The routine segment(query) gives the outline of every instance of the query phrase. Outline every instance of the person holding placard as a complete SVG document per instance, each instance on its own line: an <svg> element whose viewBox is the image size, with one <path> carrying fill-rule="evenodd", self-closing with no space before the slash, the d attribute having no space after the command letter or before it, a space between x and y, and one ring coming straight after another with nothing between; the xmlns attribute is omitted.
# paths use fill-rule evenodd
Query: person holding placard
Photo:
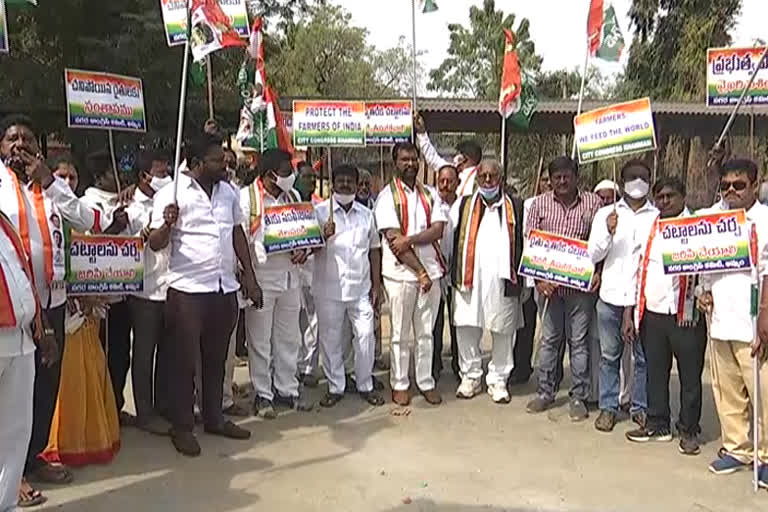
<svg viewBox="0 0 768 512"><path fill-rule="evenodd" d="M299 382L296 376L301 335L299 328L301 301L301 285L300 266L306 262L308 251L303 249L268 254L265 244L265 215L270 207L301 202L301 197L294 188L295 178L289 153L279 149L269 149L263 153L260 163L260 176L251 185L240 192L241 209L246 212L250 246L256 257L256 274L264 293L263 307L250 306L246 308L246 334L248 346L250 378L255 391L254 414L267 419L276 418L275 403L282 404L293 409L308 411L314 406L300 390Z"/></svg>
<svg viewBox="0 0 768 512"><path fill-rule="evenodd" d="M627 439L632 442L671 441L669 382L673 356L677 361L680 384L680 415L676 426L680 436L679 450L682 454L695 455L700 452L698 436L701 431L702 387L701 379L707 342L706 323L695 308L696 275L674 276L665 274L657 221L652 229L650 238L643 243L639 277L637 281L637 302L632 323L623 327L626 334L634 340L638 335L646 354L648 373L648 422L646 427L641 427L626 434ZM690 217L691 213L685 206L686 186L676 177L664 177L653 186L654 203L660 210L660 218Z"/></svg>
<svg viewBox="0 0 768 512"><path fill-rule="evenodd" d="M720 167L720 188L723 204L698 212L702 214L744 208L751 231L753 254L759 258L751 270L701 275L699 301L700 307L712 311L710 323L712 386L721 429L723 449L709 467L714 474L727 474L747 468L757 455L761 462L758 480L760 487L768 488L768 437L765 430L768 425L768 408L765 401L768 396L768 366L764 363L768 352L768 282L765 278L768 274L768 207L757 201L758 183L758 167L753 161L744 159L731 159ZM762 438L759 446L755 446L750 436L750 409L759 411ZM759 373L759 404L755 403L755 370ZM754 328L754 316L759 314L757 334Z"/></svg>
<svg viewBox="0 0 768 512"><path fill-rule="evenodd" d="M428 403L435 405L442 403L442 398L436 388L432 372L433 341L432 332L440 298L439 280L445 275L446 268L439 245L446 222L440 197L417 180L419 151L412 143L397 143L391 153L395 162L395 175L388 186L379 193L374 210L377 227L386 241L383 245L382 268L385 288L390 301L392 330L391 341L390 383L392 388L392 399L398 406L410 405L409 387L410 343L415 340L414 360L417 387Z"/></svg>
<svg viewBox="0 0 768 512"><path fill-rule="evenodd" d="M171 440L177 451L186 456L198 456L202 450L194 434L194 377L197 358L202 364L203 417L205 433L240 440L250 439L250 432L225 419L222 412L222 392L229 341L237 320L237 290L241 287L235 273L238 262L243 271L241 280L245 295L259 307L262 300L262 293L254 273L247 239L241 225L247 220L241 209L237 193L227 182L221 138L204 133L186 145L187 171L178 172L173 186L166 186L155 194L149 238L150 249L160 251L170 246L166 315L168 329L173 339L170 357L170 417L172 421Z"/></svg>
<svg viewBox="0 0 768 512"><path fill-rule="evenodd" d="M320 338L322 365L328 381L328 392L319 404L330 408L343 398L345 390L344 348L345 336L343 326L346 317L352 327L356 390L364 400L375 406L384 405L384 400L374 389L372 374L374 363L374 311L379 305L381 277L381 243L372 212L354 200L360 174L354 166L342 165L333 169L333 196L316 207L317 220L323 228L326 246L315 251L312 291L317 311L318 328L323 334ZM333 221L330 216L330 207L334 208Z"/></svg>
<svg viewBox="0 0 768 512"><path fill-rule="evenodd" d="M570 364L572 376L572 386L570 392L569 415L572 421L582 421L588 417L586 405L590 389L589 343L588 332L594 309L594 293L600 285L600 273L595 273L589 293L541 280L535 280L536 291L545 302L542 308L542 336L539 351L539 379L536 397L527 404L526 410L531 413L543 412L551 406L554 401L561 375L558 369L561 364L563 347L567 343L570 350ZM599 197L590 191L579 191L578 186L578 164L567 156L560 156L548 164L548 172L552 190L537 197L532 204L526 225L527 230L539 230L578 240L586 240L594 217L601 204Z"/></svg>
<svg viewBox="0 0 768 512"><path fill-rule="evenodd" d="M479 164L476 179L479 189L471 196L462 197L451 207L450 220L454 228L454 256L452 260L451 273L454 286L454 302L453 321L457 330L461 382L456 392L456 397L469 399L481 392L483 371L480 344L484 330L489 331L493 342L492 353L486 378L488 393L495 403L503 404L511 401L506 383L513 366L513 350L517 328L522 326L523 319L521 306L522 278L516 274L523 248L522 213L522 202L507 195L501 188L502 172L497 160L485 159Z"/></svg>
<svg viewBox="0 0 768 512"><path fill-rule="evenodd" d="M588 247L589 254L595 264L604 262L597 311L601 352L599 386L599 403L600 413L595 423L596 430L607 432L612 431L616 424L619 408L620 365L625 346L632 348L634 356L634 378L630 408L631 419L641 427L646 427L647 394L646 389L647 376L645 355L639 339L630 343L623 335L622 326L625 317L631 318L636 298L636 280L642 245L648 238L659 211L648 200L651 172L649 167L643 160L633 159L624 164L621 171L621 187L624 192L622 199L613 205L603 207L596 214L592 224Z"/></svg>

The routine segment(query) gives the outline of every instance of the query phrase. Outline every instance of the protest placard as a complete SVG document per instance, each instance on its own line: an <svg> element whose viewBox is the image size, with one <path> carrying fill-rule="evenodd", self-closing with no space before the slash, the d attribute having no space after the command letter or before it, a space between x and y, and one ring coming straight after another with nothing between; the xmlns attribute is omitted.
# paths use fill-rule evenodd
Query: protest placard
<svg viewBox="0 0 768 512"><path fill-rule="evenodd" d="M764 46L755 48L712 48L707 50L707 107L731 107L735 105L748 83L765 50ZM744 97L743 104L768 104L768 59L762 62L752 85Z"/></svg>
<svg viewBox="0 0 768 512"><path fill-rule="evenodd" d="M635 153L653 150L657 147L651 106L649 97L600 108L574 117L574 128L579 160L580 164L628 155Z"/></svg>
<svg viewBox="0 0 768 512"><path fill-rule="evenodd" d="M0 0L0 53L9 53L8 32L6 14L5 0Z"/></svg>
<svg viewBox="0 0 768 512"><path fill-rule="evenodd" d="M594 265L587 252L587 242L569 238L543 231L532 230L526 239L519 269L519 275L550 282L567 287L585 291L590 289L594 272Z"/></svg>
<svg viewBox="0 0 768 512"><path fill-rule="evenodd" d="M413 120L411 102L410 100L386 100L374 102L366 102L365 106L366 116L366 145L393 145L400 142L410 142L412 135L412 124Z"/></svg>
<svg viewBox="0 0 768 512"><path fill-rule="evenodd" d="M318 100L316 101L293 101L293 134L295 146L365 146L366 113L364 101L330 101Z"/></svg>
<svg viewBox="0 0 768 512"><path fill-rule="evenodd" d="M752 264L750 252L750 227L744 210L734 210L725 212L660 220L655 236L660 240L664 272L668 275L741 271L751 268Z"/></svg>
<svg viewBox="0 0 768 512"><path fill-rule="evenodd" d="M137 78L107 73L65 69L65 82L68 122L69 128L107 129L140 132L146 132L146 126L142 80Z"/></svg>
<svg viewBox="0 0 768 512"><path fill-rule="evenodd" d="M143 291L144 270L143 265L143 243L140 237L130 237L95 235L84 235L73 233L68 238L66 248L66 271L67 293L71 295L101 295L133 293Z"/></svg>
<svg viewBox="0 0 768 512"><path fill-rule="evenodd" d="M317 219L314 208L311 203L294 203L265 208L263 220L264 224L264 238L263 243L266 254L286 252L297 249L322 247L324 243L322 231Z"/></svg>
<svg viewBox="0 0 768 512"><path fill-rule="evenodd" d="M168 46L174 46L184 44L186 41L187 16L186 9L187 0L160 0L162 14ZM233 29L237 32L240 37L248 38L250 34L247 11L245 0L218 0L222 10L228 16Z"/></svg>

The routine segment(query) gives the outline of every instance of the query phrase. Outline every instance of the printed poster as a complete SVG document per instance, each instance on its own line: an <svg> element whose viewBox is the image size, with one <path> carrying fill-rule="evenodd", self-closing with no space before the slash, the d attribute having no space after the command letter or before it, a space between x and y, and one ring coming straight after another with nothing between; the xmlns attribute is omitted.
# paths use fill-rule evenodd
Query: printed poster
<svg viewBox="0 0 768 512"><path fill-rule="evenodd" d="M313 205L309 203L293 203L278 206L266 207L263 215L264 237L263 244L267 255L277 253L287 252L298 249L312 248L325 246L321 228L317 219Z"/></svg>
<svg viewBox="0 0 768 512"><path fill-rule="evenodd" d="M65 82L68 124L70 128L106 129L139 132L146 132L146 123L144 105L143 87L141 79L107 73L65 69Z"/></svg>
<svg viewBox="0 0 768 512"><path fill-rule="evenodd" d="M735 105L751 77L766 48L713 48L707 50L707 107L731 107ZM744 97L743 105L755 104L762 105L768 104L768 58L760 64L760 68L751 87Z"/></svg>
<svg viewBox="0 0 768 512"><path fill-rule="evenodd" d="M636 153L654 150L656 146L655 129L649 97L600 108L574 117L574 129L580 163L586 163L629 155Z"/></svg>
<svg viewBox="0 0 768 512"><path fill-rule="evenodd" d="M101 235L83 235L72 232L66 246L66 273L67 295L101 295L134 293L143 291L144 272L143 261L143 243L140 237L109 236Z"/></svg>
<svg viewBox="0 0 768 512"><path fill-rule="evenodd" d="M307 101L293 101L293 128L294 146L320 146L361 147L366 145L366 115L365 102L359 101L340 101L311 100Z"/></svg>
<svg viewBox="0 0 768 512"><path fill-rule="evenodd" d="M413 123L411 100L385 100L374 102L366 102L365 106L366 114L366 145L392 145L402 142L410 142L412 137Z"/></svg>
<svg viewBox="0 0 768 512"><path fill-rule="evenodd" d="M526 239L518 273L520 275L539 280L547 281L558 285L585 291L590 291L594 270L594 265L587 252L587 241L572 239L544 231L532 230Z"/></svg>

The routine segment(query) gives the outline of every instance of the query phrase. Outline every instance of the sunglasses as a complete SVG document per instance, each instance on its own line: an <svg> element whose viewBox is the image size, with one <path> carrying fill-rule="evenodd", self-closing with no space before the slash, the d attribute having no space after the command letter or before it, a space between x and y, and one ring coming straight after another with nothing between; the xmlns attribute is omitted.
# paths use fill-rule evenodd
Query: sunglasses
<svg viewBox="0 0 768 512"><path fill-rule="evenodd" d="M736 191L742 191L747 188L748 184L742 181L735 181L733 182L720 182L720 188L721 192L727 192L732 188Z"/></svg>

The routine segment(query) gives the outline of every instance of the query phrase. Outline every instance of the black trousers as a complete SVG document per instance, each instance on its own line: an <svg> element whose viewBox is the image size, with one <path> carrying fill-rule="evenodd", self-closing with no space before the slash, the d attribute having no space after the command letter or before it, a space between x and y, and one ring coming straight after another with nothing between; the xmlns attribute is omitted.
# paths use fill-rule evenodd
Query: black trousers
<svg viewBox="0 0 768 512"><path fill-rule="evenodd" d="M194 427L194 381L196 362L199 356L202 364L202 394L203 418L206 426L217 427L223 423L222 406L223 383L230 336L236 325L238 314L236 293L186 293L169 288L166 303L166 317L171 335L170 360L170 418L175 430L181 432L191 432Z"/></svg>
<svg viewBox="0 0 768 512"><path fill-rule="evenodd" d="M131 371L134 398L138 422L148 421L154 415L167 416L169 404L168 393L169 364L168 347L166 342L165 301L153 301L131 296L129 302L132 318L134 336L133 343Z"/></svg>
<svg viewBox="0 0 768 512"><path fill-rule="evenodd" d="M54 332L58 348L59 357L56 363L49 367L43 365L41 360L42 356L41 351L35 351L35 372L33 398L33 418L32 431L25 468L25 473L43 465L43 461L38 458L47 445L58 395L61 372L61 358L64 352L65 336L65 330L64 325L66 304L57 307L43 310Z"/></svg>
<svg viewBox="0 0 768 512"><path fill-rule="evenodd" d="M451 349L451 366L455 375L459 376L458 351L456 329L451 321L453 313L453 293L450 289L446 297L441 296L441 300L433 330L433 353L432 372L433 378L437 381L443 368L442 357L445 317L444 313L446 304L448 308L448 315Z"/></svg>
<svg viewBox="0 0 768 512"><path fill-rule="evenodd" d="M132 318L129 304L127 300L109 305L106 321L102 320L100 330L100 338L104 347L106 344L107 361L118 413L122 410L125 403L124 392L131 360L131 340ZM108 332L104 329L108 325Z"/></svg>
<svg viewBox="0 0 768 512"><path fill-rule="evenodd" d="M514 368L511 374L511 379L523 381L528 379L533 372L532 361L534 339L537 322L537 306L532 293L531 297L522 305L524 321L524 326L516 331L516 340L513 353L514 363Z"/></svg>
<svg viewBox="0 0 768 512"><path fill-rule="evenodd" d="M664 315L647 311L644 315L640 330L641 340L646 354L648 377L648 425L650 429L670 429L669 383L673 355L677 361L677 367L680 380L680 415L676 426L679 432L694 435L699 433L702 404L702 384L701 380L704 363L707 340L706 325L702 318L694 327L678 327L675 315Z"/></svg>

